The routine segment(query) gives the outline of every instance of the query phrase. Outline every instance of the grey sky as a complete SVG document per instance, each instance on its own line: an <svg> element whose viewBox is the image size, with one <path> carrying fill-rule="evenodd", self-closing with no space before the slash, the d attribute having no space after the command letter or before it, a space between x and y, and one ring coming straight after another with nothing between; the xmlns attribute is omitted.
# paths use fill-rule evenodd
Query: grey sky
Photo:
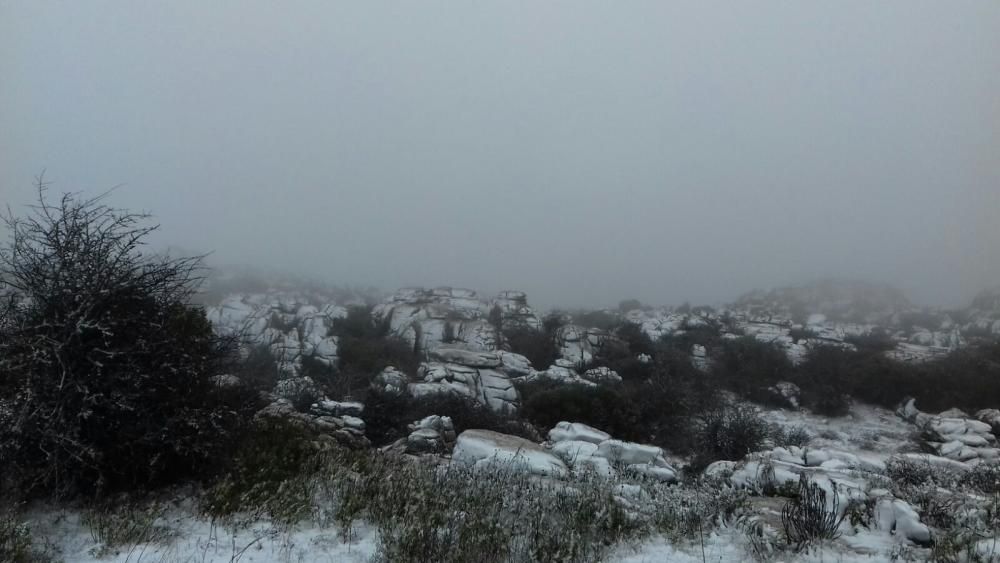
<svg viewBox="0 0 1000 563"><path fill-rule="evenodd" d="M884 0L821 2L246 2L131 2L0 0L0 200L17 206L31 200L31 178L45 167L56 189L98 191L123 183L112 203L153 211L164 226L159 242L217 252L218 261L269 265L348 284L468 286L485 290L523 288L535 303L566 306L612 304L627 296L654 303L723 301L749 290L833 275L896 283L918 302L961 305L982 287L1000 284L1000 2Z"/></svg>

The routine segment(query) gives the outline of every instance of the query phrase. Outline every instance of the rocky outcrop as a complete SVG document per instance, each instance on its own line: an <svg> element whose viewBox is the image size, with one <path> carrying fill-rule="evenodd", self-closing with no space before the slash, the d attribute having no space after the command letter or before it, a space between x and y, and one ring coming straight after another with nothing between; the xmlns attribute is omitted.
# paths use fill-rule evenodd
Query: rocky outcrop
<svg viewBox="0 0 1000 563"><path fill-rule="evenodd" d="M555 336L561 358L569 362L575 367L582 367L591 363L604 345L614 337L606 331L592 328L585 328L570 324L566 324L558 329Z"/></svg>
<svg viewBox="0 0 1000 563"><path fill-rule="evenodd" d="M429 354L434 361L423 362L412 379L394 367L386 367L372 382L372 388L383 392L406 393L416 397L434 394L456 394L471 399L499 412L516 412L520 405L519 395L514 385L514 380L534 374L529 361L521 355L500 351L490 352L451 347L440 347L432 350Z"/></svg>
<svg viewBox="0 0 1000 563"><path fill-rule="evenodd" d="M719 461L710 465L704 472L706 476L726 479L734 486L769 495L786 495L796 490L801 480L824 491L828 510L837 509L838 515L843 514L852 503L859 505L869 504L874 507L871 527L921 545L927 545L931 539L930 529L920 521L918 513L906 502L893 496L888 490L873 487L868 477L885 472L885 464L880 461L861 458L851 453L835 450L790 447L770 450L753 454L741 462ZM850 522L843 522L840 529L850 528Z"/></svg>
<svg viewBox="0 0 1000 563"><path fill-rule="evenodd" d="M333 303L318 303L303 295L294 293L276 292L261 294L238 294L227 297L219 305L206 308L206 314L217 332L225 335L238 336L244 347L265 346L276 360L279 370L286 378L299 376L304 358L310 358L322 364L330 366L336 365L338 348L336 337L330 334L334 320L347 316L346 308Z"/></svg>
<svg viewBox="0 0 1000 563"><path fill-rule="evenodd" d="M276 419L297 424L316 433L319 439L323 441L335 442L350 448L366 448L371 446L370 442L365 436L365 425L363 419L347 414L342 414L338 416L332 414L315 404L313 411L309 413L298 412L289 400L283 399L277 399L254 416L258 420Z"/></svg>
<svg viewBox="0 0 1000 563"><path fill-rule="evenodd" d="M374 308L372 314L375 319L388 325L390 334L406 341L422 352L429 353L438 347L454 345L472 350L493 351L499 347L500 337L497 327L489 321L494 320L505 326L515 323L535 328L539 327L541 323L534 311L528 306L526 297L522 292L504 291L494 300L483 300L473 290L445 287L432 289L410 288L400 290ZM489 318L494 309L499 313L499 319Z"/></svg>
<svg viewBox="0 0 1000 563"><path fill-rule="evenodd" d="M453 463L480 468L493 466L508 468L513 471L522 471L532 475L551 477L562 477L568 474L567 466L557 457L539 445L526 439L486 430L465 430L457 439L452 456Z"/></svg>
<svg viewBox="0 0 1000 563"><path fill-rule="evenodd" d="M469 398L488 406L493 410L513 412L519 408L519 395L510 377L501 370L502 365L499 355L492 354L493 361L489 361L481 355L470 360L473 366L449 362L425 362L419 367L416 381L408 385L408 391L414 396L441 393L455 393ZM453 354L448 356L457 359Z"/></svg>
<svg viewBox="0 0 1000 563"><path fill-rule="evenodd" d="M564 421L559 423L548 434L552 452L558 456L575 472L593 472L604 477L617 477L621 471L663 482L676 482L679 474L665 459L663 450L657 447L616 440L606 433L581 423L573 423Z"/></svg>
<svg viewBox="0 0 1000 563"><path fill-rule="evenodd" d="M990 423L971 418L960 411L951 411L933 415L921 412L916 408L914 399L909 399L896 411L901 417L917 426L921 432L921 437L925 442L938 456L962 462L978 462L983 460L992 461L1000 460L1000 451L997 447L997 439L993 432L993 427Z"/></svg>

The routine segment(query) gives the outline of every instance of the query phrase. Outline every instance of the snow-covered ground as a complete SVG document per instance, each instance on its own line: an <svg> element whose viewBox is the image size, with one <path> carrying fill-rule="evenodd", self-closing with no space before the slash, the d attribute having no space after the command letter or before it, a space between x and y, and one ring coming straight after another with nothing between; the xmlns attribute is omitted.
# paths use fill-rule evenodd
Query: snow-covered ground
<svg viewBox="0 0 1000 563"><path fill-rule="evenodd" d="M357 522L346 537L332 522L306 521L289 529L272 526L263 521L237 526L214 523L199 514L193 500L181 496L167 503L156 525L166 530L165 537L153 543L103 551L78 511L37 507L26 514L36 540L48 543L66 562L237 562L362 562L371 560L378 550L378 534L374 527ZM855 404L848 416L835 418L822 417L802 411L768 410L761 413L769 422L789 428L802 428L812 436L808 451L843 452L858 459L863 465L882 466L891 456L916 451L915 426L897 414L881 408ZM717 529L708 531L703 536L675 542L660 536L615 546L607 556L607 561L629 563L672 561L677 562L745 562L750 556L750 546L746 535L738 525L728 523ZM900 535L877 529L847 527L839 540L819 543L804 553L783 552L775 554L774 561L831 562L861 562L884 561L895 555L926 557L929 552L912 544ZM775 521L783 501L772 497L753 497L752 507L765 520Z"/></svg>

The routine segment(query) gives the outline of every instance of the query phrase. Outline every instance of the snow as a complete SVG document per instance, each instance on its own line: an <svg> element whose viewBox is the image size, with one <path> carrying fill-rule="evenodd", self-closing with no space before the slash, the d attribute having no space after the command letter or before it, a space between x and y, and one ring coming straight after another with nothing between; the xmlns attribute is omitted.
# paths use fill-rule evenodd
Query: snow
<svg viewBox="0 0 1000 563"><path fill-rule="evenodd" d="M101 545L92 538L89 530L80 520L80 514L67 510L37 509L28 514L28 520L35 536L47 539L64 561L76 563L129 563L169 561L173 563L270 563L287 561L360 563L369 561L377 550L377 534L365 524L353 527L348 538L342 538L335 528L314 523L283 530L266 522L259 522L247 527L235 527L214 523L195 514L192 506L181 505L168 509L156 524L170 529L170 536L162 542L119 547L106 554L100 553Z"/></svg>

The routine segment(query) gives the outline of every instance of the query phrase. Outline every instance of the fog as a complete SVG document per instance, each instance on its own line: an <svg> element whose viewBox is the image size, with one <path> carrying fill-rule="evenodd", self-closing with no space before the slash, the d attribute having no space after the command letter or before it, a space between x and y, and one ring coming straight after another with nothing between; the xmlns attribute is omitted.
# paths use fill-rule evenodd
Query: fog
<svg viewBox="0 0 1000 563"><path fill-rule="evenodd" d="M489 290L524 289L533 303L551 306L608 305L630 296L652 303L721 302L747 291L832 276L893 283L919 303L962 306L977 290L1000 284L1000 3L994 1L688 2L129 2L0 0L0 199L17 212L33 199L32 179L44 169L54 191L102 192L117 185L112 204L152 212L163 225L155 243L214 253L212 262L259 265L340 283L380 286L449 285Z"/></svg>

